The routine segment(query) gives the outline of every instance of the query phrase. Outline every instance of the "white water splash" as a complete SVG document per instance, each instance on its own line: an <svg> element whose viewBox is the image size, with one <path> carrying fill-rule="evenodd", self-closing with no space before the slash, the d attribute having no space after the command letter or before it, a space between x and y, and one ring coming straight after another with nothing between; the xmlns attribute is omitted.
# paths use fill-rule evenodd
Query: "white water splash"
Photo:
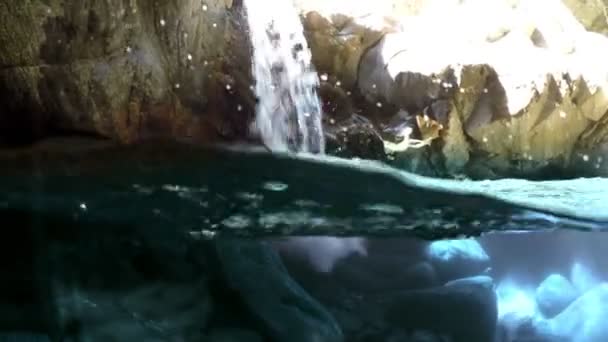
<svg viewBox="0 0 608 342"><path fill-rule="evenodd" d="M247 13L251 41L253 48L253 75L256 81L255 90L258 102L253 130L260 135L265 145L273 151L287 151L317 153L324 153L324 140L321 121L322 117L321 104L316 90L319 85L319 79L311 63L311 53L303 33L303 27L294 4L288 0L246 0L244 3Z"/></svg>

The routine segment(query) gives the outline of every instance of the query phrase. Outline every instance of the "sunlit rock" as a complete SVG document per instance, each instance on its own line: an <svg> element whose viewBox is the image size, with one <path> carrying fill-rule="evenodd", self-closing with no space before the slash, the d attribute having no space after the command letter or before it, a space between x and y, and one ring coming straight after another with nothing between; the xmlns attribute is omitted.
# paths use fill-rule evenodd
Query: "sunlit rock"
<svg viewBox="0 0 608 342"><path fill-rule="evenodd" d="M568 279L561 275L557 274L552 274L543 281L536 290L536 302L539 309L545 317L553 317L559 313L564 309L578 297L579 293L570 282Z"/></svg>
<svg viewBox="0 0 608 342"><path fill-rule="evenodd" d="M427 252L428 257L436 269L440 278L445 281L470 276L482 274L489 266L490 259L480 244L475 239L463 239L461 240L441 240L432 242L428 247Z"/></svg>
<svg viewBox="0 0 608 342"><path fill-rule="evenodd" d="M392 111L406 109L412 117L422 113L429 113L446 127L431 148L424 148L429 155L438 155L438 175L458 176L463 173L476 178L492 178L508 176L531 177L560 177L569 173L600 175L608 173L608 168L603 162L591 163L576 157L580 154L596 155L600 144L608 135L608 97L605 90L608 83L608 68L601 56L608 56L608 37L586 30L590 14L580 15L581 11L592 13L577 1L567 1L565 6L560 0L542 1L421 1L407 9L386 1L372 9L363 5L353 9L340 7L340 0L302 5L305 27L311 27L310 36L313 58L327 73L348 81L342 83L348 88L355 87L370 104L381 103L383 108L366 110L365 116L386 117ZM352 52L343 47L348 36L341 30L354 25L359 28L358 37L376 33L371 43L359 37ZM437 101L447 101L449 108L445 118L435 114L431 108ZM603 20L601 3L592 5L595 10L594 22ZM358 13L366 9L369 17L358 17Z"/></svg>

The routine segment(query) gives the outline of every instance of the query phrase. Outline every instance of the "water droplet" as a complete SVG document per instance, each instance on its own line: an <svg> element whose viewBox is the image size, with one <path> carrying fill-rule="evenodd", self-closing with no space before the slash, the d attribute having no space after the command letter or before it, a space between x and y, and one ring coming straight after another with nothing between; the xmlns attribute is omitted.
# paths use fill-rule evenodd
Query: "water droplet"
<svg viewBox="0 0 608 342"><path fill-rule="evenodd" d="M488 89L486 88L484 88L483 91L483 93L488 93Z"/></svg>
<svg viewBox="0 0 608 342"><path fill-rule="evenodd" d="M322 81L327 81L328 79L328 75L326 74L322 74L321 73L320 78Z"/></svg>
<svg viewBox="0 0 608 342"><path fill-rule="evenodd" d="M341 82L339 81L337 81L336 84L336 86L339 86L337 87L341 86Z"/></svg>
<svg viewBox="0 0 608 342"><path fill-rule="evenodd" d="M208 9L208 6L205 4L202 5L202 10L205 11L209 10Z"/></svg>
<svg viewBox="0 0 608 342"><path fill-rule="evenodd" d="M242 111L243 108L242 105L238 104L240 105L237 105L237 111Z"/></svg>
<svg viewBox="0 0 608 342"><path fill-rule="evenodd" d="M488 142L488 138L484 136L482 140L483 140L484 143L487 143Z"/></svg>
<svg viewBox="0 0 608 342"><path fill-rule="evenodd" d="M332 123L332 125L335 124L335 121L332 117L329 121L331 125Z"/></svg>
<svg viewBox="0 0 608 342"><path fill-rule="evenodd" d="M126 52L129 53L131 53L132 50L130 46L127 46L126 48Z"/></svg>
<svg viewBox="0 0 608 342"><path fill-rule="evenodd" d="M379 109L380 108L382 107L382 103L381 102L377 102L376 105Z"/></svg>
<svg viewBox="0 0 608 342"><path fill-rule="evenodd" d="M80 207L81 210L87 210L87 206L86 203L80 203L79 207Z"/></svg>
<svg viewBox="0 0 608 342"><path fill-rule="evenodd" d="M376 89L377 88L376 84L373 84L372 87L374 89Z"/></svg>
<svg viewBox="0 0 608 342"><path fill-rule="evenodd" d="M562 111L561 110L559 114L561 118L566 118L567 115L566 112Z"/></svg>
<svg viewBox="0 0 608 342"><path fill-rule="evenodd" d="M347 96L350 96L351 94L350 90L349 92L348 90L346 93Z"/></svg>
<svg viewBox="0 0 608 342"><path fill-rule="evenodd" d="M588 162L589 160L589 156L586 154L582 156L583 161Z"/></svg>
<svg viewBox="0 0 608 342"><path fill-rule="evenodd" d="M180 88L180 84L178 83L176 83L174 87L176 88L174 89L179 89Z"/></svg>
<svg viewBox="0 0 608 342"><path fill-rule="evenodd" d="M166 25L166 21L163 19L160 20L160 25L164 27Z"/></svg>
<svg viewBox="0 0 608 342"><path fill-rule="evenodd" d="M206 59L204 62L203 60L203 65L206 66L208 65L208 61Z"/></svg>
<svg viewBox="0 0 608 342"><path fill-rule="evenodd" d="M193 57L192 56L191 54L188 54L187 57L188 60L191 61Z"/></svg>
<svg viewBox="0 0 608 342"><path fill-rule="evenodd" d="M213 23L212 25L215 29L217 27L217 23Z"/></svg>
<svg viewBox="0 0 608 342"><path fill-rule="evenodd" d="M231 90L232 88L230 84L228 84L225 86L226 90Z"/></svg>

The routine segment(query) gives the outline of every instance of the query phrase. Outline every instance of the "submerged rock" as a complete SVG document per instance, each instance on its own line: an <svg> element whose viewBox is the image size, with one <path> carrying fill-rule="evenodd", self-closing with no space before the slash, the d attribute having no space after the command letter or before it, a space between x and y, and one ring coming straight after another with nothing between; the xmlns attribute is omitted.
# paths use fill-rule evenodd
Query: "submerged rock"
<svg viewBox="0 0 608 342"><path fill-rule="evenodd" d="M454 342L490 341L494 338L497 319L496 295L493 288L493 280L488 277L475 277L455 281L444 286L425 290L408 291L391 295L385 304L387 308L385 316L386 321L397 328L413 331L418 330L424 330L441 335L449 336Z"/></svg>
<svg viewBox="0 0 608 342"><path fill-rule="evenodd" d="M263 242L238 240L217 240L216 249L222 271L225 276L228 287L234 291L245 303L251 313L260 324L263 331L275 341L326 342L339 342L344 340L343 335L340 327L331 314L324 308L294 281L288 274L279 257L272 249Z"/></svg>
<svg viewBox="0 0 608 342"><path fill-rule="evenodd" d="M53 133L72 132L112 138L126 143L157 136L204 141L237 136L248 126L242 116L252 109L253 97L249 90L249 44L242 25L240 8L234 7L231 0L211 0L201 6L200 0L164 1L153 5L130 1L66 2L53 0L3 3L0 12L0 112L0 140L23 141Z"/></svg>
<svg viewBox="0 0 608 342"><path fill-rule="evenodd" d="M608 327L605 323L608 319L608 284L602 283L585 293L571 304L561 313L549 321L550 330L554 335L564 339L573 340L579 342L591 342L604 341L608 340Z"/></svg>
<svg viewBox="0 0 608 342"><path fill-rule="evenodd" d="M439 276L443 281L447 281L464 277L479 275L485 272L490 267L490 260L484 249L475 239L463 239L459 240L442 240L431 242L427 248L427 255L437 271Z"/></svg>
<svg viewBox="0 0 608 342"><path fill-rule="evenodd" d="M552 274L543 281L538 287L536 291L536 302L539 309L545 316L551 318L558 314L578 297L579 293L570 282L568 279L561 275L557 274Z"/></svg>

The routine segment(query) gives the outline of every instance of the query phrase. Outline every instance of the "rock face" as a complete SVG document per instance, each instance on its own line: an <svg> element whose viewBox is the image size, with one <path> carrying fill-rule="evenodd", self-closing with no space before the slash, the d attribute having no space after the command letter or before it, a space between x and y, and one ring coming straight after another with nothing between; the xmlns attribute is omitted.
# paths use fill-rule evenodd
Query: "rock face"
<svg viewBox="0 0 608 342"><path fill-rule="evenodd" d="M421 148L422 152L396 158L400 167L436 176L457 176L463 174L477 178L516 176L531 178L559 178L575 174L594 175L608 174L608 165L603 155L606 150L608 110L608 69L601 56L608 56L608 38L596 32L604 32L606 5L600 1L592 5L579 1L485 1L420 1L412 8L403 9L394 1L381 1L371 9L361 4L362 9L341 8L339 0L323 5L303 6L305 26L308 30L315 63L327 74L327 79L360 96L351 98L378 129L399 111L406 111L409 117L430 118L409 123L415 138L430 142ZM436 30L438 21L446 30ZM483 21L476 13L485 12Z"/></svg>
<svg viewBox="0 0 608 342"><path fill-rule="evenodd" d="M433 242L428 246L427 253L429 259L438 273L441 280L446 281L465 277L474 276L484 273L490 267L490 258L476 239L464 239L462 240L441 240Z"/></svg>
<svg viewBox="0 0 608 342"><path fill-rule="evenodd" d="M242 34L241 9L230 0L206 1L202 6L200 1L165 1L153 4L143 1L98 1L92 2L34 1L0 3L0 90L2 95L0 111L0 141L19 142L56 132L72 132L102 136L126 142L136 141L152 136L188 138L207 140L222 136L233 137L247 124L246 113L251 111L253 99L249 91L249 52L246 34Z"/></svg>

